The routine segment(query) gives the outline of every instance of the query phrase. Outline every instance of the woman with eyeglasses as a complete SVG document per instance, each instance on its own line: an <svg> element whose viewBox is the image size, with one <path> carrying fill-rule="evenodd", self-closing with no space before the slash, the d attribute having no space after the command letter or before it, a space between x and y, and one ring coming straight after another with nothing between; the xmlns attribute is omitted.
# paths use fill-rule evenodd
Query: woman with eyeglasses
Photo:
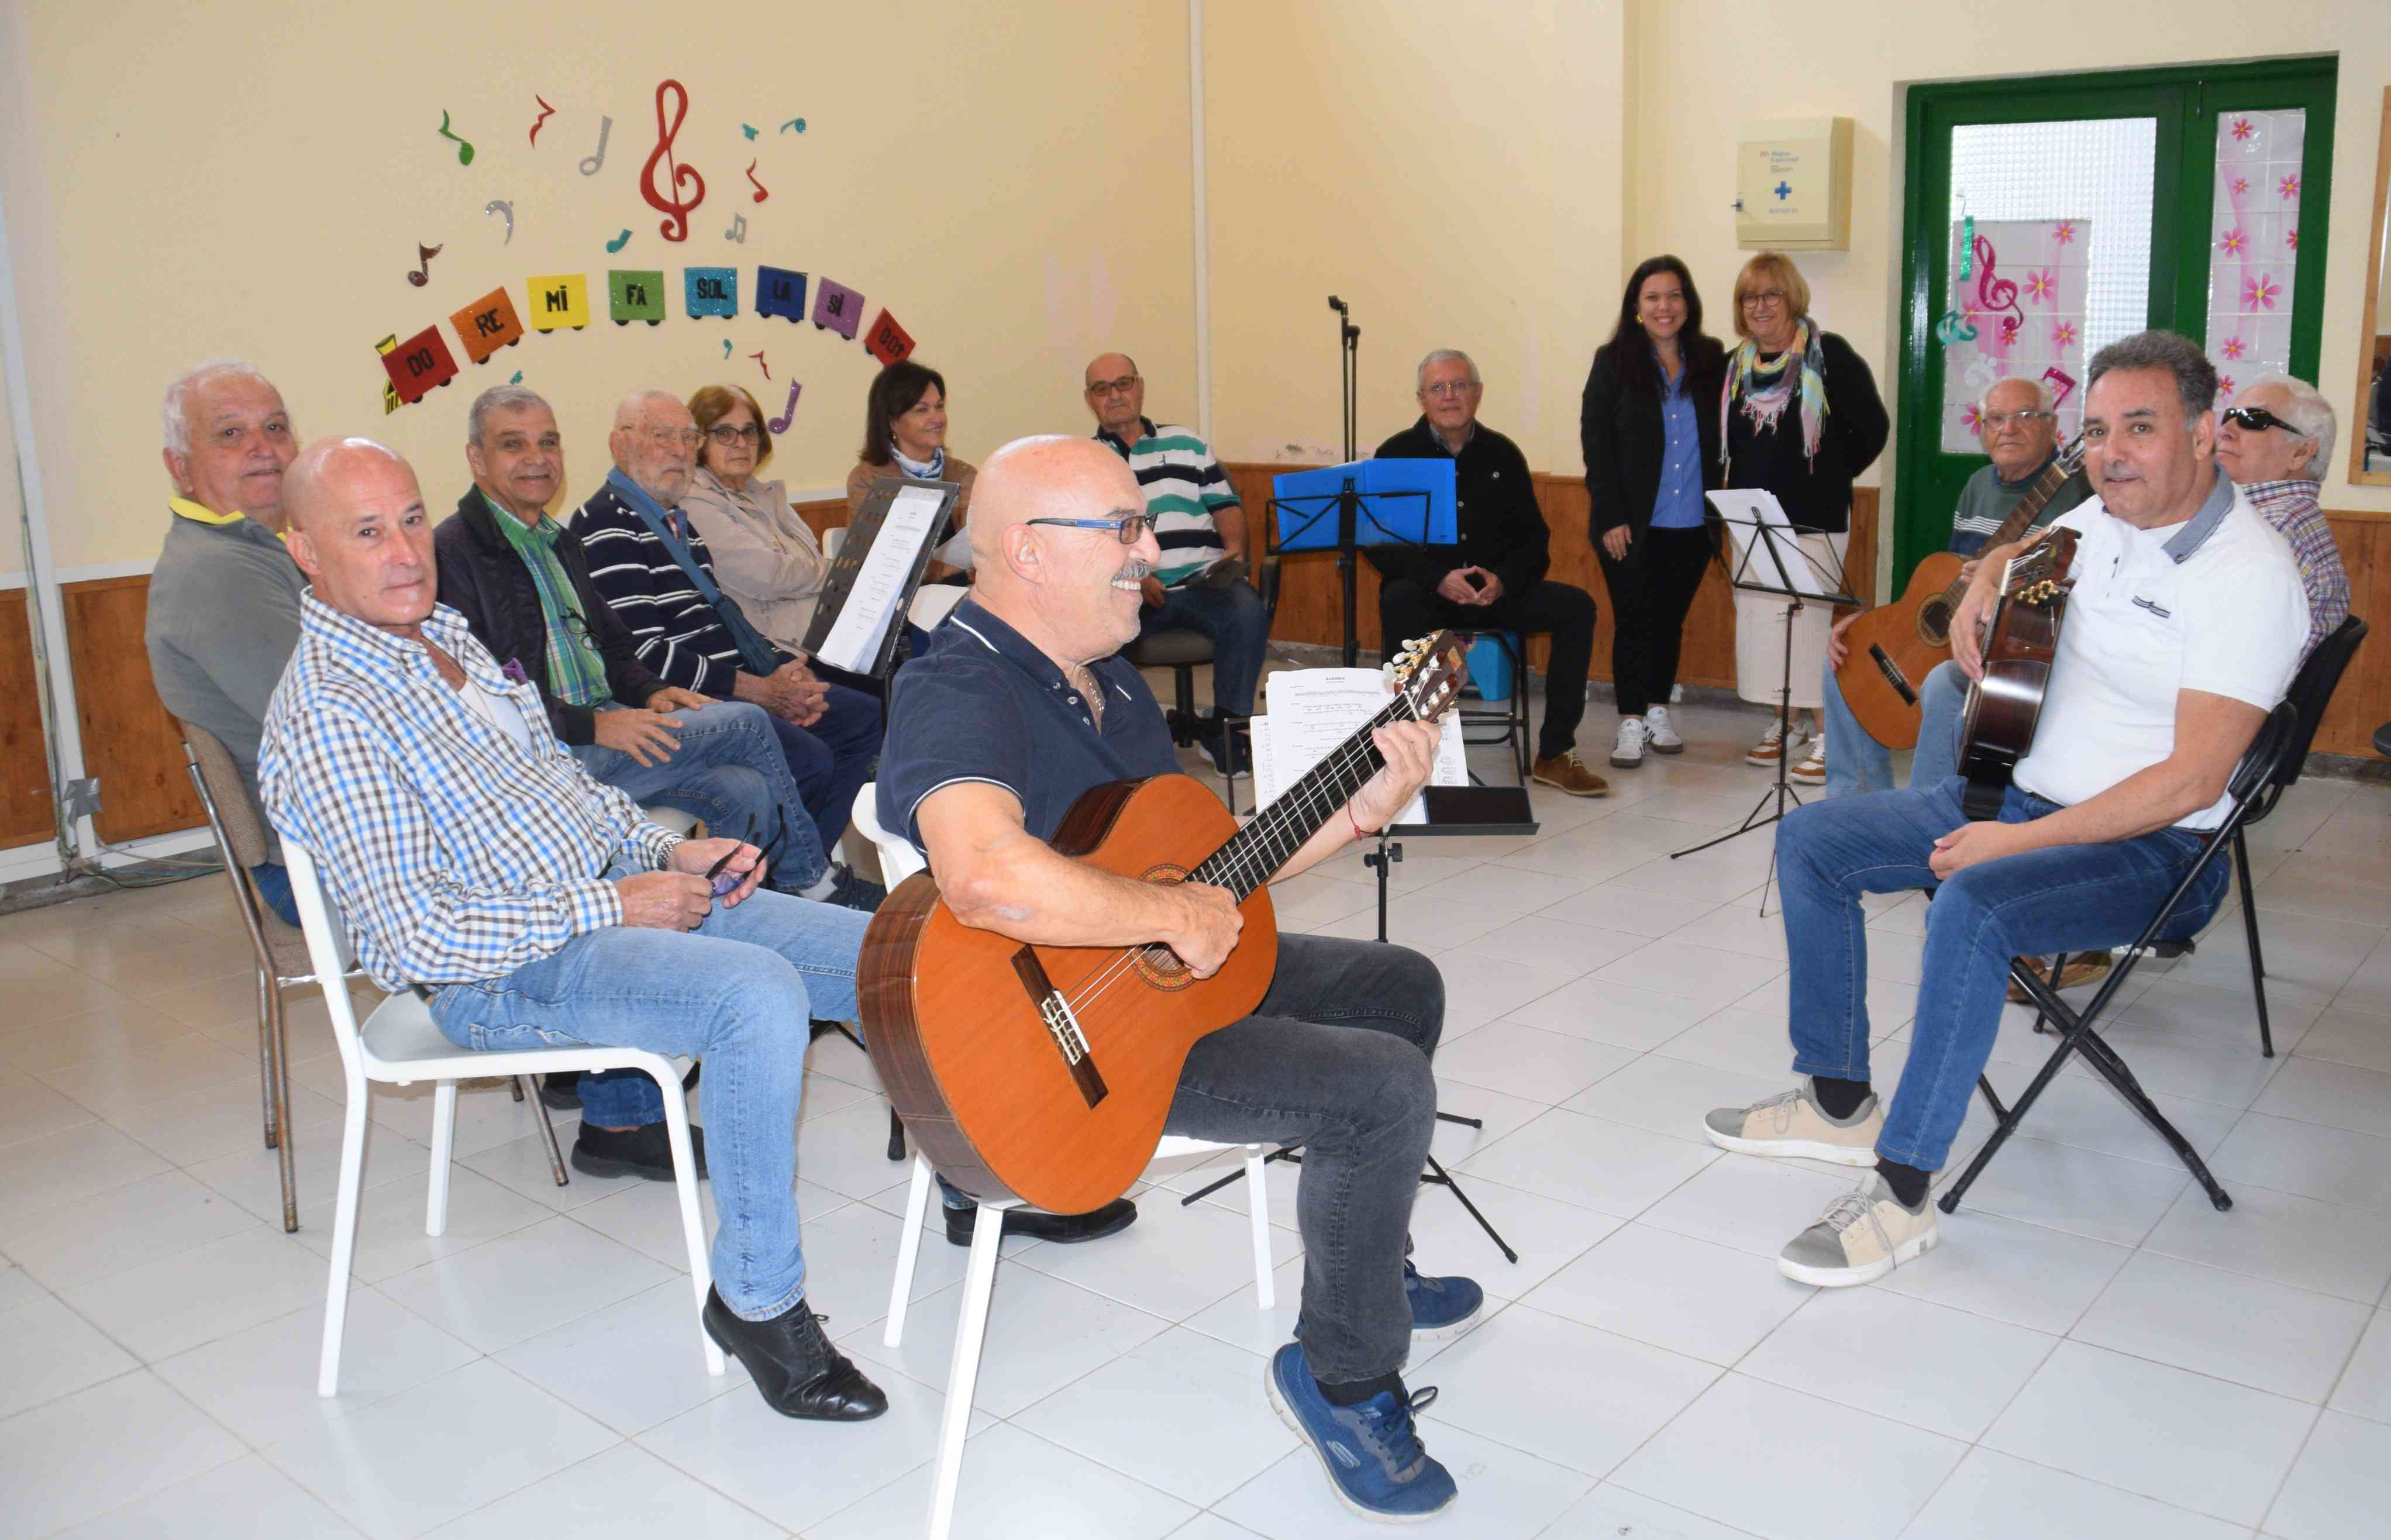
<svg viewBox="0 0 2391 1540"><path fill-rule="evenodd" d="M1620 719L1609 763L1623 770L1640 766L1647 749L1668 756L1683 752L1684 742L1669 717L1685 620L1714 550L1703 493L1718 484L1717 419L1707 410L1719 387L1725 354L1720 343L1703 332L1700 299L1689 272L1678 257L1664 255L1646 260L1630 274L1611 338L1596 354L1583 394L1581 430L1590 502L1589 530L1610 597L1614 624L1612 674Z"/></svg>
<svg viewBox="0 0 2391 1540"><path fill-rule="evenodd" d="M970 559L967 545L956 538L964 529L977 469L946 449L948 421L946 384L940 372L909 359L886 367L874 379L868 393L866 427L859 461L847 479L847 496L851 514L859 513L872 485L881 480L898 477L955 483L960 486L948 526L938 538L948 543L938 553L953 563L934 558L924 570L924 582L967 583Z"/></svg>
<svg viewBox="0 0 2391 1540"><path fill-rule="evenodd" d="M1809 315L1810 288L1791 261L1777 252L1761 252L1746 262L1735 283L1735 330L1743 342L1727 359L1720 399L1724 487L1772 492L1792 524L1805 530L1799 542L1821 576L1840 576L1847 545L1853 481L1882 452L1891 422L1869 369L1844 340L1821 329ZM1787 599L1739 592L1736 596L1738 694L1776 707L1787 688ZM1794 613L1790 637L1790 708L1808 713L1807 731L1796 721L1793 737L1818 738L1824 666L1832 609L1812 601ZM1780 721L1773 720L1747 762L1775 769L1794 745L1784 742Z"/></svg>
<svg viewBox="0 0 2391 1540"><path fill-rule="evenodd" d="M704 387L689 399L688 408L701 435L698 464L682 505L711 552L716 580L764 636L781 647L798 653L825 582L829 564L811 528L794 511L782 482L757 479L772 454L772 439L756 401L743 386L727 384Z"/></svg>

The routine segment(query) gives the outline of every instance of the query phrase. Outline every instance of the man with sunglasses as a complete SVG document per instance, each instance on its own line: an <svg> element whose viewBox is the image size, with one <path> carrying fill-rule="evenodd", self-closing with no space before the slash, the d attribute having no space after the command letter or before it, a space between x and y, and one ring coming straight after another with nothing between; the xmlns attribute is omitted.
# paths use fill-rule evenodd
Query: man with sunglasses
<svg viewBox="0 0 2391 1540"><path fill-rule="evenodd" d="M564 479L561 437L549 404L527 387L502 384L483 393L469 410L466 458L474 483L433 534L440 602L457 610L493 656L536 692L554 734L590 776L640 802L679 808L703 820L710 835L749 841L765 850L771 885L795 894L816 887L829 874L829 861L763 711L748 703L719 701L663 682L638 656L633 639L593 587L582 542L545 511ZM549 1077L542 1094L552 1106L584 1114L572 1156L575 1168L591 1174L671 1179L661 1101L653 1081L635 1070Z"/></svg>
<svg viewBox="0 0 2391 1540"><path fill-rule="evenodd" d="M1168 944L1202 977L1215 972L1237 944L1242 920L1228 891L1202 884L1158 884L1108 874L1057 852L1049 842L1079 796L1102 783L1172 774L1177 765L1163 717L1137 669L1118 653L1137 632L1143 580L1167 555L1155 537L1137 480L1110 452L1084 441L1045 437L1009 444L981 472L970 527L975 557L973 592L898 676L877 789L879 819L924 849L944 901L961 924L1035 944L1104 947ZM1443 980L1434 964L1403 947L1284 934L1275 975L1255 1015L1202 1037L1186 1058L1165 1128L1208 1141L1305 1145L1297 1210L1306 1257L1299 1339L1274 1354L1264 1381L1274 1404L1316 1451L1346 1506L1376 1519L1424 1519L1454 1500L1454 1479L1423 1447L1412 1416L1431 1392L1408 1392L1401 1375L1413 1342L1466 1331L1480 1314L1483 1291L1467 1278L1423 1276L1406 1262L1406 1230L1434 1123L1436 1087L1428 1064L1443 1022ZM1286 877L1339 853L1394 817L1428 776L1437 732L1429 724L1403 721L1374 735L1386 765L1280 869Z"/></svg>
<svg viewBox="0 0 2391 1540"><path fill-rule="evenodd" d="M2320 478L2332 459L2338 419L2329 402L2312 385L2285 375L2268 375L2242 388L2221 416L2216 455L2217 465L2261 517L2286 537L2299 564L2311 615L2307 652L2340 627L2351 610L2348 577L2318 497Z"/></svg>
<svg viewBox="0 0 2391 1540"><path fill-rule="evenodd" d="M1143 579L1139 638L1173 630L1196 631L1212 641L1215 722L1203 735L1204 747L1218 767L1230 771L1234 748L1224 717L1250 717L1268 647L1268 619L1258 591L1244 578L1249 540L1245 511L1207 442L1189 428L1157 424L1143 415L1145 384L1129 356L1114 352L1093 359L1084 370L1085 399L1099 426L1094 437L1126 459L1141 488L1160 553L1155 569Z"/></svg>

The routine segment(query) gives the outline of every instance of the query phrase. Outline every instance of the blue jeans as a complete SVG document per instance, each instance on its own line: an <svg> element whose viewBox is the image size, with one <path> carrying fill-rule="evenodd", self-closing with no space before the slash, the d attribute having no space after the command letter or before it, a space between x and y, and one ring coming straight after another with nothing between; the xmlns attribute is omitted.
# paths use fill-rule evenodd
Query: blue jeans
<svg viewBox="0 0 2391 1540"><path fill-rule="evenodd" d="M500 1050L581 1043L631 1046L668 1055L696 1055L706 1063L707 1154L719 1224L710 1256L715 1283L729 1309L745 1320L765 1320L783 1313L804 1296L805 1272L794 1192L795 1135L810 1016L849 1019L856 1015L855 970L868 914L759 889L734 909L717 906L693 934L616 925L578 936L555 953L495 979L439 989L431 1010L444 1035L468 1050ZM660 1119L662 1103L653 1081L638 1075Z"/></svg>
<svg viewBox="0 0 2391 1540"><path fill-rule="evenodd" d="M2203 848L2203 835L2172 828L2111 844L2048 848L1968 867L1941 885L1930 908L1910 1055L1876 1150L1882 1158L1929 1171L1942 1168L1998 1032L2011 958L2130 945L2182 878ZM1796 1072L1852 1081L1868 1081L1870 1035L1865 1003L1866 945L1861 894L1934 887L1928 863L1933 842L1965 822L1957 777L1933 785L1814 804L1792 810L1778 828L1777 859L1791 968L1790 1015ZM2215 913L2229 882L2229 863L2217 860L2177 912L2169 937L2190 936ZM2011 788L1998 821L2023 823L2058 810L2055 804Z"/></svg>
<svg viewBox="0 0 2391 1540"><path fill-rule="evenodd" d="M1241 579L1219 589L1183 588L1165 589L1162 605L1140 610L1140 637L1173 630L1192 630L1207 637L1213 644L1213 696L1216 712L1243 717L1251 716L1268 644L1266 612L1259 592Z"/></svg>
<svg viewBox="0 0 2391 1540"><path fill-rule="evenodd" d="M248 869L255 892L268 909L295 930L301 925L286 866L278 863L263 862Z"/></svg>
<svg viewBox="0 0 2391 1540"><path fill-rule="evenodd" d="M767 713L804 806L812 818L821 851L834 851L848 824L857 793L872 777L883 736L882 703L862 690L830 683L824 714L810 726L802 728Z"/></svg>
<svg viewBox="0 0 2391 1540"><path fill-rule="evenodd" d="M1921 725L1919 742L1913 757L1910 783L1913 786L1932 786L1958 773L1958 738L1970 679L1956 662L1946 661L1930 672L1921 690Z"/></svg>
<svg viewBox="0 0 2391 1540"><path fill-rule="evenodd" d="M635 801L673 806L704 820L711 835L750 841L766 853L771 885L790 890L810 886L824 874L828 860L799 787L771 730L769 714L752 703L718 701L698 709L676 708L679 726L667 729L680 744L666 762L643 766L629 754L593 744L570 750L591 778L621 790Z"/></svg>
<svg viewBox="0 0 2391 1540"><path fill-rule="evenodd" d="M1830 665L1824 671L1823 697L1827 763L1826 797L1832 798L1855 793L1894 790L1892 750L1873 738L1855 717L1842 694L1835 668Z"/></svg>

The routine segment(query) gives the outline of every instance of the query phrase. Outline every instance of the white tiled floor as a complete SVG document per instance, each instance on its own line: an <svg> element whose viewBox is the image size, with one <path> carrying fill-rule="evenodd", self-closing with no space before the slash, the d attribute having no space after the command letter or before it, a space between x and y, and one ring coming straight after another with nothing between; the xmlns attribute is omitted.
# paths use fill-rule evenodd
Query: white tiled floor
<svg viewBox="0 0 2391 1540"><path fill-rule="evenodd" d="M1539 793L1537 841L1415 842L1395 874L1394 934L1437 956L1452 997L1440 1077L1447 1109L1485 1117L1485 1130L1441 1129L1437 1148L1522 1255L1506 1264L1446 1194L1424 1188L1413 1226L1425 1266L1476 1275L1493 1298L1478 1330L1415 1355L1411 1381L1441 1387L1424 1430L1464 1490L1434 1532L1455 1536L2362 1537L2391 1525L2391 793L2310 781L2252 835L2280 1058L2259 1056L2237 912L2187 962L2136 977L2112 1038L2236 1198L2219 1214L2099 1080L2071 1069L1922 1260L1869 1289L1819 1292L1785 1283L1769 1258L1852 1179L1829 1167L1723 1156L1698 1137L1701 1111L1782 1089L1787 977L1781 924L1756 912L1770 847L1760 834L1674 864L1667 854L1740 817L1765 780L1739 759L1759 718L1700 705L1683 712L1690 752L1622 773L1599 803ZM702 1372L669 1188L586 1177L554 1187L527 1111L493 1087L463 1094L448 1236L420 1235L429 1106L420 1091L377 1095L342 1396L313 1394L341 1083L319 1003L293 1009L294 1113L304 1229L282 1235L274 1160L258 1146L253 1008L233 917L212 879L0 920L0 1535L908 1535L924 1516L963 1255L930 1239L904 1349L878 1344L904 1195L870 1064L838 1042L816 1046L798 1140L812 1300L896 1404L878 1423L825 1429L772 1417L739 1373ZM1302 1269L1290 1167L1272 1168L1278 1310L1254 1310L1239 1188L1180 1208L1210 1171L1159 1172L1131 1232L1082 1249L1008 1245L976 1409L961 1533L979 1536L1303 1540L1361 1533L1262 1398L1263 1358L1292 1326ZM1924 916L1915 902L1870 901L1870 1007L1885 1079L1905 1056ZM1351 937L1374 933L1372 875L1349 856L1278 891L1283 924ZM2014 1094L2049 1050L2017 1020L1996 1051L1994 1080Z"/></svg>

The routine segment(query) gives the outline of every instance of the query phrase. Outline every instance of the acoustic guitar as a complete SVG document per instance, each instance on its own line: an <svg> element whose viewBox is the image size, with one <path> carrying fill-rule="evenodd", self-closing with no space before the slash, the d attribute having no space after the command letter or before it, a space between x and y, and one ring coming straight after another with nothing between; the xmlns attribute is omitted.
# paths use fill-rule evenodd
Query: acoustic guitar
<svg viewBox="0 0 2391 1540"><path fill-rule="evenodd" d="M1058 1214L1089 1212L1126 1192L1153 1156L1188 1052L1200 1037L1252 1014L1274 975L1279 945L1266 882L1384 766L1371 729L1403 720L1434 721L1453 705L1466 678L1464 643L1444 631L1408 645L1389 668L1396 692L1386 707L1242 827L1206 784L1181 774L1099 785L1079 796L1050 842L1058 852L1117 874L1167 884L1189 879L1230 890L1245 920L1238 943L1220 970L1200 980L1163 944L1107 948L1033 946L962 925L943 903L931 873L910 877L882 903L865 935L859 964L859 995L869 1054L892 1104L925 1157L954 1185L982 1201L1015 1199Z"/></svg>
<svg viewBox="0 0 2391 1540"><path fill-rule="evenodd" d="M1844 634L1849 652L1836 675L1839 688L1858 723L1878 742L1896 750L1915 747L1921 716L1919 693L1927 673L1952 655L1948 626L1966 588L1958 576L1964 559L1946 551L1931 554L1919 563L1899 600L1859 615ZM1989 550L2020 539L2081 464L2081 437L2064 447L2029 487L1984 548Z"/></svg>
<svg viewBox="0 0 2391 1540"><path fill-rule="evenodd" d="M2000 594L1984 648L1984 675L1971 685L1966 705L1958 770L1966 782L1962 794L1963 809L1971 820L1992 819L1998 815L2016 764L2032 747L2063 621L2078 537L2073 530L2059 526L2009 563L2000 579Z"/></svg>

